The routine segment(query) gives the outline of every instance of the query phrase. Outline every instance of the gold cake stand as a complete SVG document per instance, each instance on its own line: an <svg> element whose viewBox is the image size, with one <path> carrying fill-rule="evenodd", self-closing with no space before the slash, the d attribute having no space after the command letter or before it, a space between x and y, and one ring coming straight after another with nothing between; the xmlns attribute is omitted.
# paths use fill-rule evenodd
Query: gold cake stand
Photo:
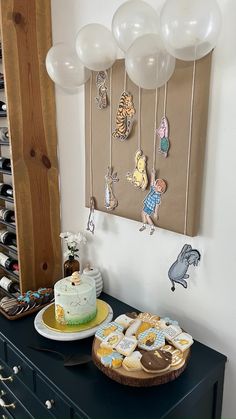
<svg viewBox="0 0 236 419"><path fill-rule="evenodd" d="M82 339L89 337L94 335L99 327L104 323L110 322L113 317L113 311L109 304L102 300L97 299L97 314L95 318L89 322L85 324L81 325L62 325L56 322L55 315L55 305L54 303L46 307L39 312L36 316L34 322L34 326L38 333L45 337L53 340L66 341L70 341Z"/></svg>

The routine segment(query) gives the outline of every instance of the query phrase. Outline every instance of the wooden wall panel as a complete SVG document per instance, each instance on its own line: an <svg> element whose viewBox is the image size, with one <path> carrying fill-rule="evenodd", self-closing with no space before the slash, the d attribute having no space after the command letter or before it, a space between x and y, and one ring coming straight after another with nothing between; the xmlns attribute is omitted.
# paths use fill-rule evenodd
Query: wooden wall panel
<svg viewBox="0 0 236 419"><path fill-rule="evenodd" d="M0 0L4 64L9 125L11 138L15 203L16 208L18 244L22 291L29 289L35 289L40 286L50 286L61 277L61 247L59 235L60 231L60 206L58 176L57 143L54 87L46 72L45 63L45 57L52 43L51 36L51 19L50 0Z"/></svg>

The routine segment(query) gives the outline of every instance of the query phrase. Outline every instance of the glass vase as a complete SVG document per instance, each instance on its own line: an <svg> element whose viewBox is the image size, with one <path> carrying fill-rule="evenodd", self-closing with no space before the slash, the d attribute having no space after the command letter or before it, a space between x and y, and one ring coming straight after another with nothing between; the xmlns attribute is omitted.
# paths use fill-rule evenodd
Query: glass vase
<svg viewBox="0 0 236 419"><path fill-rule="evenodd" d="M70 254L68 261L67 259L64 263L64 277L66 277L71 276L73 272L78 271L79 273L80 269L80 265L79 261L72 256Z"/></svg>

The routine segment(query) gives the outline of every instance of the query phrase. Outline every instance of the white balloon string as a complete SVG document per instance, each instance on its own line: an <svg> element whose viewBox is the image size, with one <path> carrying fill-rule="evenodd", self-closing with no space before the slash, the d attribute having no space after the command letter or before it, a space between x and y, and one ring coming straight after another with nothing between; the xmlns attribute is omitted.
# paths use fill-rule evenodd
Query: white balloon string
<svg viewBox="0 0 236 419"><path fill-rule="evenodd" d="M138 150L141 150L141 87L139 87L139 95L138 102L139 100L138 105Z"/></svg>
<svg viewBox="0 0 236 419"><path fill-rule="evenodd" d="M93 137L92 128L92 91L93 77L93 73L91 74L90 83L90 119L89 130L90 128L89 137L90 156L90 197L93 196L93 163L92 144L92 135Z"/></svg>
<svg viewBox="0 0 236 419"><path fill-rule="evenodd" d="M194 60L193 69L192 79L191 100L190 110L189 127L188 149L187 172L186 185L185 208L184 231L184 234L187 234L187 227L188 207L189 188L190 170L191 153L192 137L193 117L194 96L195 90L195 86L196 66L196 60Z"/></svg>
<svg viewBox="0 0 236 419"><path fill-rule="evenodd" d="M127 74L125 66L124 68L125 72L124 73L124 93L126 91L127 87Z"/></svg>
<svg viewBox="0 0 236 419"><path fill-rule="evenodd" d="M109 88L110 100L110 130L109 134L110 140L110 147L109 162L109 166L111 169L112 165L112 66L110 69L110 80L109 84L110 84Z"/></svg>
<svg viewBox="0 0 236 419"><path fill-rule="evenodd" d="M156 87L155 96L155 102L154 119L154 134L153 151L153 164L152 168L154 172L155 169L156 163L156 148L157 136L156 132L157 128L157 117L158 105L159 99L158 90Z"/></svg>
<svg viewBox="0 0 236 419"><path fill-rule="evenodd" d="M164 115L162 116L166 117L166 112L167 98L167 83L165 83L164 96Z"/></svg>

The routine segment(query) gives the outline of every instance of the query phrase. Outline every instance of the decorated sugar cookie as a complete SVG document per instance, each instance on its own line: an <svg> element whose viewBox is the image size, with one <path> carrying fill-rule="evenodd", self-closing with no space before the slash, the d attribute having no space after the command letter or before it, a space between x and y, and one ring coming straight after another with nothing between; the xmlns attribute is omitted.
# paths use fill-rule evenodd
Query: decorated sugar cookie
<svg viewBox="0 0 236 419"><path fill-rule="evenodd" d="M192 336L186 333L182 333L180 334L171 340L171 342L175 347L183 352L190 347L193 343L194 342Z"/></svg>
<svg viewBox="0 0 236 419"><path fill-rule="evenodd" d="M113 352L109 355L105 356L101 358L101 363L105 366L110 368L114 368L115 369L121 367L123 361L123 357L120 353L116 352Z"/></svg>
<svg viewBox="0 0 236 419"><path fill-rule="evenodd" d="M170 325L178 326L179 324L177 320L172 320L172 319L168 317L163 317L165 318L161 318L159 323L161 328L165 328Z"/></svg>
<svg viewBox="0 0 236 419"><path fill-rule="evenodd" d="M137 337L146 330L151 329L149 328L153 325L150 323L146 322L142 322L140 326L135 334L136 338Z"/></svg>
<svg viewBox="0 0 236 419"><path fill-rule="evenodd" d="M168 352L163 351L159 350L149 352L145 352L142 356L141 360L140 360L143 370L149 373L159 373L166 371L170 368L172 359L172 355Z"/></svg>
<svg viewBox="0 0 236 419"><path fill-rule="evenodd" d="M148 178L146 168L146 163L147 159L142 150L138 150L135 155L135 167L133 171L134 172L128 172L126 176L126 179L135 187L144 191L147 188L148 184Z"/></svg>
<svg viewBox="0 0 236 419"><path fill-rule="evenodd" d="M147 223L151 228L150 235L154 234L155 228L153 221L151 217L152 215L156 219L158 219L158 210L161 203L162 195L166 192L167 184L164 180L159 178L155 180L155 170L153 170L151 177L151 187L143 202L142 219L143 224L139 231L141 232L146 229Z"/></svg>
<svg viewBox="0 0 236 419"><path fill-rule="evenodd" d="M103 348L110 348L115 349L118 344L124 337L125 336L121 333L119 332L116 332L109 334L102 342L100 346Z"/></svg>
<svg viewBox="0 0 236 419"><path fill-rule="evenodd" d="M129 337L136 334L137 331L140 326L142 321L140 321L142 320L138 318L134 320L128 328L125 333L125 336Z"/></svg>
<svg viewBox="0 0 236 419"><path fill-rule="evenodd" d="M169 341L176 337L177 336L182 332L182 329L178 326L170 325L163 329L162 330L162 331L166 339Z"/></svg>
<svg viewBox="0 0 236 419"><path fill-rule="evenodd" d="M137 339L133 336L131 337L125 337L118 343L116 347L116 351L120 353L125 356L129 356L135 349L137 345Z"/></svg>
<svg viewBox="0 0 236 419"><path fill-rule="evenodd" d="M142 355L139 351L135 351L130 355L125 357L123 361L122 365L126 370L131 371L138 371L142 369L141 363L140 361L142 357Z"/></svg>
<svg viewBox="0 0 236 419"><path fill-rule="evenodd" d="M151 328L141 333L138 337L138 347L147 351L151 351L157 349L158 349L165 345L165 337L162 331L155 328Z"/></svg>
<svg viewBox="0 0 236 419"><path fill-rule="evenodd" d="M134 320L134 318L132 318L125 314L123 314L119 316L115 319L115 322L119 324L123 327L125 328L123 329L127 329Z"/></svg>
<svg viewBox="0 0 236 419"><path fill-rule="evenodd" d="M113 349L111 348L105 348L100 346L97 350L97 352L96 353L99 358L109 355L111 355L113 351Z"/></svg>
<svg viewBox="0 0 236 419"><path fill-rule="evenodd" d="M183 356L183 352L182 352L171 345L166 345L161 348L161 351L170 352L172 356L171 367L173 369L179 368L183 366L185 362L185 360Z"/></svg>
<svg viewBox="0 0 236 419"><path fill-rule="evenodd" d="M107 336L111 334L111 333L118 332L122 333L124 329L120 324L113 322L109 322L111 323L102 324L104 325L100 326L96 332L95 337L100 340L103 341L107 338Z"/></svg>
<svg viewBox="0 0 236 419"><path fill-rule="evenodd" d="M129 136L131 132L134 120L133 118L135 114L135 110L133 100L133 98L131 94L125 91L121 95L120 99L116 117L116 127L112 135L113 138L122 141L126 141Z"/></svg>
<svg viewBox="0 0 236 419"><path fill-rule="evenodd" d="M160 317L147 312L143 312L145 313L140 313L138 316L138 318L142 320L143 322L147 322L151 324L152 326L156 328L160 328L159 323Z"/></svg>

